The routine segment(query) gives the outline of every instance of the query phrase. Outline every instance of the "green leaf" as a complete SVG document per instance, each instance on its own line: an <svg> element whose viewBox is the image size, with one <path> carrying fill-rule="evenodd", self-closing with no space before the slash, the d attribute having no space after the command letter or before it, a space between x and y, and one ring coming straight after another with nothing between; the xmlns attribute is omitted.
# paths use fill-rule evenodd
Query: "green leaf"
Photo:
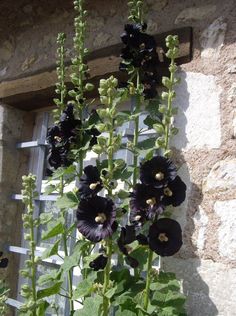
<svg viewBox="0 0 236 316"><path fill-rule="evenodd" d="M37 308L37 313L36 311L37 316L45 316L46 312L45 314L46 309L51 305L46 301L43 301Z"/></svg>
<svg viewBox="0 0 236 316"><path fill-rule="evenodd" d="M160 122L160 121L159 119L155 119L152 117L148 115L143 122L145 122L143 123L149 127L149 129L152 129L154 124L156 124Z"/></svg>
<svg viewBox="0 0 236 316"><path fill-rule="evenodd" d="M143 150L152 149L155 145L156 137L154 138L149 138L142 141L138 143L137 148L141 150Z"/></svg>
<svg viewBox="0 0 236 316"><path fill-rule="evenodd" d="M83 307L84 308L76 311L75 310L74 316L100 316L101 314L101 305L103 300L101 296L97 295L85 299Z"/></svg>
<svg viewBox="0 0 236 316"><path fill-rule="evenodd" d="M59 281L61 276L61 271L53 270L55 271L52 271L48 274L41 275L38 279L38 285L41 286L42 286L50 282L52 282L56 280Z"/></svg>
<svg viewBox="0 0 236 316"><path fill-rule="evenodd" d="M130 196L130 192L128 192L124 190L120 190L117 194L118 198L123 199L128 198Z"/></svg>
<svg viewBox="0 0 236 316"><path fill-rule="evenodd" d="M42 298L57 294L59 293L61 286L63 282L61 281L56 283L52 286L42 290L38 290L37 293L37 299L42 299Z"/></svg>
<svg viewBox="0 0 236 316"><path fill-rule="evenodd" d="M59 168L55 171L54 172L52 176L52 179L57 179L61 177L62 176L70 175L72 174L76 174L76 166L72 165L66 168L61 167Z"/></svg>
<svg viewBox="0 0 236 316"><path fill-rule="evenodd" d="M109 289L105 294L106 297L110 299L113 297L116 292L117 288L117 286L113 286L113 288Z"/></svg>
<svg viewBox="0 0 236 316"><path fill-rule="evenodd" d="M64 231L64 226L61 220L59 221L55 224L56 225L52 227L42 233L42 240L46 240L48 239L56 236L63 233Z"/></svg>
<svg viewBox="0 0 236 316"><path fill-rule="evenodd" d="M41 224L43 225L48 223L53 218L53 214L52 214L48 212L43 212L45 213L41 213L40 216L40 224Z"/></svg>
<svg viewBox="0 0 236 316"><path fill-rule="evenodd" d="M56 188L56 186L51 184L47 186L46 186L45 190L44 195L49 195L53 192L56 193L54 192Z"/></svg>
<svg viewBox="0 0 236 316"><path fill-rule="evenodd" d="M80 282L79 283L76 289L74 290L73 295L73 299L77 299L83 297L84 297L91 294L94 290L94 282L96 277L97 276L93 275L88 278L83 280Z"/></svg>
<svg viewBox="0 0 236 316"><path fill-rule="evenodd" d="M76 208L78 205L79 201L75 193L73 192L68 192L63 195L63 196L58 198L56 202L56 206L61 209L66 208Z"/></svg>
<svg viewBox="0 0 236 316"><path fill-rule="evenodd" d="M57 240L51 247L45 249L43 253L42 254L41 258L44 259L49 258L49 257L57 254L58 252L58 248L61 241L61 239Z"/></svg>
<svg viewBox="0 0 236 316"><path fill-rule="evenodd" d="M64 258L64 262L61 267L62 269L65 273L69 271L72 267L77 266L78 266L80 258L85 247L87 247L88 241L84 240L79 240L81 241L78 241L73 251L72 255L69 256Z"/></svg>

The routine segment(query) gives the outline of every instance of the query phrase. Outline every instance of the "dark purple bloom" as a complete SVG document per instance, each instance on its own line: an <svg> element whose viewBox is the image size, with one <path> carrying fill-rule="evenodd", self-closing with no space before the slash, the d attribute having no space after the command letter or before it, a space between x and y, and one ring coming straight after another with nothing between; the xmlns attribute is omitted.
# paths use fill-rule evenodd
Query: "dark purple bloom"
<svg viewBox="0 0 236 316"><path fill-rule="evenodd" d="M78 222L77 226L80 233L89 240L93 242L98 242L106 238L111 236L117 227L115 220L116 216L115 206L112 200L99 196L95 196L87 199L82 199L79 204L77 211L77 218Z"/></svg>
<svg viewBox="0 0 236 316"><path fill-rule="evenodd" d="M129 244L136 240L136 234L135 227L134 225L128 226L130 225L126 225L126 226L121 228L121 233L119 238L117 241L118 246L120 250L126 257L126 261L131 267L136 268L138 265L139 264L137 260L129 255L129 252L127 246Z"/></svg>
<svg viewBox="0 0 236 316"><path fill-rule="evenodd" d="M72 164L72 161L68 159L67 154L68 156L68 149L67 145L59 147L54 147L54 146L49 149L49 153L47 158L50 166L56 169L62 166L62 167L66 167Z"/></svg>
<svg viewBox="0 0 236 316"><path fill-rule="evenodd" d="M139 213L140 212L144 214L147 219L152 219L159 215L159 214L163 213L164 207L162 203L161 202L163 192L161 189L157 189L151 186L142 184L137 184L134 189L134 190L131 194L131 198L130 202L131 212L132 216Z"/></svg>
<svg viewBox="0 0 236 316"><path fill-rule="evenodd" d="M99 172L97 168L91 165L88 166L84 168L84 173L81 177L79 181L79 193L82 199L90 197L96 195L102 188L103 187Z"/></svg>
<svg viewBox="0 0 236 316"><path fill-rule="evenodd" d="M175 179L176 175L176 169L175 165L171 162L171 160L161 156L157 156L155 157L154 157L150 160L144 162L140 167L140 179L142 183L146 185L150 185L156 188L162 188L168 184L168 182L172 181Z"/></svg>
<svg viewBox="0 0 236 316"><path fill-rule="evenodd" d="M163 197L162 201L164 205L169 205L178 206L185 200L186 194L186 186L179 176L176 176L176 177L173 181L169 182L167 186L163 189Z"/></svg>
<svg viewBox="0 0 236 316"><path fill-rule="evenodd" d="M106 265L108 260L107 256L105 256L102 254L100 255L94 260L89 263L90 268L91 268L95 271L102 270L104 269Z"/></svg>
<svg viewBox="0 0 236 316"><path fill-rule="evenodd" d="M178 252L182 245L182 231L180 226L178 222L172 219L166 218L161 218L150 226L149 233L149 243L150 249L157 253L158 255L163 256L171 256Z"/></svg>

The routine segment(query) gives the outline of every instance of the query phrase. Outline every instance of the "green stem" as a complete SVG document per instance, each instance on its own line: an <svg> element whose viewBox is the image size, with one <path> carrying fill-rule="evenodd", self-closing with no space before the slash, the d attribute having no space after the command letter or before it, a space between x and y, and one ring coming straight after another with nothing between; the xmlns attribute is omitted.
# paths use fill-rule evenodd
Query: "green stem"
<svg viewBox="0 0 236 316"><path fill-rule="evenodd" d="M174 74L175 73L171 72L170 77L171 87L169 88L168 95L167 112L168 113L170 113L172 109L172 95L173 90ZM168 122L165 127L165 150L166 152L169 148L170 132L170 122ZM175 59L171 58L171 66L175 65L174 64L174 60Z"/></svg>
<svg viewBox="0 0 236 316"><path fill-rule="evenodd" d="M69 270L67 275L68 287L68 291L70 299L69 298L70 308L70 312L73 312L74 310L74 303L72 299L73 293L73 285L72 287L73 281L73 271L71 270ZM67 228L65 224L63 235L62 233L63 246L64 248L65 257L68 257L69 255L67 245ZM63 196L64 189L64 185L63 176L61 176L60 179L60 196ZM62 210L64 218L66 217L66 212Z"/></svg>
<svg viewBox="0 0 236 316"><path fill-rule="evenodd" d="M104 271L104 275L103 294L103 316L108 316L109 312L109 310L110 300L104 295L107 291L109 285L110 275L111 266L112 250L112 239L111 237L106 241L107 245L107 255L108 259L106 267ZM113 178L113 141L114 125L114 121L112 117L111 119L111 127L109 132L108 153L108 166L109 180L111 181ZM108 193L109 197L112 197L112 188L108 188ZM111 108L112 104L112 100L109 96L109 105Z"/></svg>
<svg viewBox="0 0 236 316"><path fill-rule="evenodd" d="M34 229L33 210L33 188L31 187L30 193L31 192L29 201L28 212L31 216L30 223L30 248L31 250L30 255L32 264L31 268L31 272L32 292L32 296L34 304L33 311L33 316L36 316L36 307L37 299L36 280L36 271L35 252L35 248L34 233Z"/></svg>
<svg viewBox="0 0 236 316"><path fill-rule="evenodd" d="M148 262L146 282L145 290L144 301L144 309L147 310L149 302L150 287L151 279L151 273L153 257L153 252L150 248L149 250L148 257Z"/></svg>
<svg viewBox="0 0 236 316"><path fill-rule="evenodd" d="M139 128L139 116L136 116L134 122L134 130L133 147L135 151L138 144ZM138 154L135 152L133 158L133 165L134 169L133 176L133 186L135 186L137 182L138 174ZM140 109L140 97L137 93L136 97L136 101L135 112L138 112ZM136 87L138 90L140 83L140 78L138 70L137 73L137 80Z"/></svg>
<svg viewBox="0 0 236 316"><path fill-rule="evenodd" d="M111 266L112 250L112 240L110 237L107 241L107 255L108 259L106 267L104 273L104 277L103 294L103 315L101 316L108 316L109 310L109 305L110 301L109 300L105 295L105 294L107 291L109 285L110 275Z"/></svg>

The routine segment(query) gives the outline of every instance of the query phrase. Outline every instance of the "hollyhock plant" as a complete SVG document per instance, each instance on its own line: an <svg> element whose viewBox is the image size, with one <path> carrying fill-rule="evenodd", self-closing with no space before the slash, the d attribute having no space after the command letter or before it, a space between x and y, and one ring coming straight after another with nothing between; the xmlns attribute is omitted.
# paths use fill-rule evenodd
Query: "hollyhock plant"
<svg viewBox="0 0 236 316"><path fill-rule="evenodd" d="M8 258L2 258L3 254L3 252L0 252L0 268L6 268L8 266L8 262L9 262Z"/></svg>
<svg viewBox="0 0 236 316"><path fill-rule="evenodd" d="M90 197L96 195L103 187L102 181L100 177L99 171L98 171L97 167L91 166L93 165L89 165L84 168L84 173L81 177L79 181L79 194L82 199Z"/></svg>
<svg viewBox="0 0 236 316"><path fill-rule="evenodd" d="M114 233L116 226L115 222L116 216L116 211L114 203L109 199L99 196L95 196L87 199L82 199L79 204L77 211L77 220L78 222L77 227L80 233L89 240L96 243L110 236Z"/></svg>
<svg viewBox="0 0 236 316"><path fill-rule="evenodd" d="M149 243L150 249L157 253L158 255L163 256L171 256L178 252L182 245L182 231L180 226L178 222L172 219L168 218L162 218L150 225L149 234Z"/></svg>
<svg viewBox="0 0 236 316"><path fill-rule="evenodd" d="M177 177L172 181L168 182L168 184L163 190L164 195L163 196L162 201L164 205L171 205L175 207L180 205L183 201L184 202L186 195L186 185L181 179L179 176L175 176Z"/></svg>
<svg viewBox="0 0 236 316"><path fill-rule="evenodd" d="M154 157L150 160L148 160L141 164L140 169L140 179L143 184L147 185L151 185L156 188L162 188L168 184L168 182L172 181L175 179L176 175L176 168L175 166L170 159L161 156L157 156L155 157Z"/></svg>
<svg viewBox="0 0 236 316"><path fill-rule="evenodd" d="M163 213L164 207L161 201L163 191L160 189L155 189L157 188L151 186L138 183L134 188L133 192L131 194L130 205L132 217L133 219L136 213L137 214L142 213L146 215L144 215L147 219L154 218L155 216Z"/></svg>
<svg viewBox="0 0 236 316"><path fill-rule="evenodd" d="M107 256L105 256L102 254L100 255L95 259L89 263L89 267L93 269L95 271L103 270L106 266L108 260Z"/></svg>

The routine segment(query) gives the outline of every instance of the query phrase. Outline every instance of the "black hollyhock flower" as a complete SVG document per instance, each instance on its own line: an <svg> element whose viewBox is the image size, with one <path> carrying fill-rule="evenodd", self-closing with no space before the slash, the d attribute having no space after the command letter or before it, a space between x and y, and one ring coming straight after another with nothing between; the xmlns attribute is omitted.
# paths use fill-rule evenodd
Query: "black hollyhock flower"
<svg viewBox="0 0 236 316"><path fill-rule="evenodd" d="M79 193L82 199L90 197L96 195L102 188L103 187L99 172L97 168L91 165L88 166L84 168L84 173L80 179L79 182Z"/></svg>
<svg viewBox="0 0 236 316"><path fill-rule="evenodd" d="M91 139L89 144L91 148L93 146L96 144L97 144L97 137L101 134L96 128L92 128L88 130L86 130L86 133L91 136Z"/></svg>
<svg viewBox="0 0 236 316"><path fill-rule="evenodd" d="M48 129L47 138L48 143L54 146L58 145L57 144L62 142L63 136L59 127L60 126L55 125Z"/></svg>
<svg viewBox="0 0 236 316"><path fill-rule="evenodd" d="M136 237L136 238L140 245L148 245L149 244L148 239L144 234L138 234Z"/></svg>
<svg viewBox="0 0 236 316"><path fill-rule="evenodd" d="M183 182L179 176L175 176L177 177L172 181L168 183L168 184L163 190L164 193L162 201L164 205L169 205L178 206L185 200L186 194L186 188L187 188L184 182Z"/></svg>
<svg viewBox="0 0 236 316"><path fill-rule="evenodd" d="M95 196L90 198L81 200L77 210L77 217L78 223L77 227L80 233L89 240L93 242L98 242L112 235L115 230L116 230L117 226L115 221L116 213L115 207L113 202L109 199L103 197Z"/></svg>
<svg viewBox="0 0 236 316"><path fill-rule="evenodd" d="M144 213L147 219L151 219L154 218L163 212L164 208L162 203L161 202L163 191L159 189L154 188L154 187L142 184L137 184L134 189L134 190L131 194L130 206L131 208L131 213L136 213L140 212Z"/></svg>
<svg viewBox="0 0 236 316"><path fill-rule="evenodd" d="M67 158L68 152L68 145L63 146L59 147L54 147L50 148L49 153L47 158L50 166L56 169L62 166L65 167L66 167L71 165L72 161Z"/></svg>
<svg viewBox="0 0 236 316"><path fill-rule="evenodd" d="M1 258L3 256L3 252L0 252L0 264L0 268L6 268L8 265L9 260L6 258Z"/></svg>
<svg viewBox="0 0 236 316"><path fill-rule="evenodd" d="M175 179L176 175L176 169L175 165L171 162L171 160L161 156L157 156L152 158L152 159L145 162L140 166L140 179L143 184L148 185L154 186L156 188L161 188L168 184L168 182L172 181Z"/></svg>
<svg viewBox="0 0 236 316"><path fill-rule="evenodd" d="M163 256L171 256L178 252L182 245L182 231L180 226L178 222L172 219L166 218L162 218L150 226L149 233L149 243L150 249L157 253L158 255Z"/></svg>
<svg viewBox="0 0 236 316"><path fill-rule="evenodd" d="M89 263L90 269L91 267L94 271L103 270L106 266L108 259L107 257L102 254L100 255L94 260Z"/></svg>
<svg viewBox="0 0 236 316"><path fill-rule="evenodd" d="M120 250L126 257L126 261L131 267L136 268L139 264L137 260L129 255L128 248L125 246L136 240L135 226L134 225L128 226L130 225L126 225L126 227L122 227L121 229L121 233L119 238L117 241L118 246Z"/></svg>

